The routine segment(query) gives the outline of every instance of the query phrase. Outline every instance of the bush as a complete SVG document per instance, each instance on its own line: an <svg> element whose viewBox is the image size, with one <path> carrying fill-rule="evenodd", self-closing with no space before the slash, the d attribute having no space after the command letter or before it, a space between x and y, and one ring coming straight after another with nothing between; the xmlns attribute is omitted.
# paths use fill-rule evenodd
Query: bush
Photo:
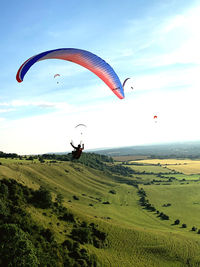
<svg viewBox="0 0 200 267"><path fill-rule="evenodd" d="M110 190L109 193L114 194L116 194L116 191L114 190Z"/></svg>
<svg viewBox="0 0 200 267"><path fill-rule="evenodd" d="M110 204L110 202L109 201L105 201L105 202L102 203L104 204Z"/></svg>
<svg viewBox="0 0 200 267"><path fill-rule="evenodd" d="M46 228L48 229L44 229L40 231L40 235L44 237L48 242L50 242L54 241L53 233L52 233L50 229Z"/></svg>
<svg viewBox="0 0 200 267"><path fill-rule="evenodd" d="M82 222L82 223L78 228L77 226L73 228L73 229L71 232L71 237L75 240L81 242L82 244L87 243L93 244L94 246L98 248L102 248L106 239L107 235L103 232L97 229L95 224L93 223L92 222L89 226L86 222Z"/></svg>
<svg viewBox="0 0 200 267"><path fill-rule="evenodd" d="M51 207L53 203L52 204L52 199L50 191L49 191L43 187L42 186L38 189L40 190L35 191L33 197L33 202L37 207L45 209L45 208L49 208Z"/></svg>
<svg viewBox="0 0 200 267"><path fill-rule="evenodd" d="M180 220L178 219L174 221L174 225L176 225L180 224Z"/></svg>
<svg viewBox="0 0 200 267"><path fill-rule="evenodd" d="M165 214L163 214L162 219L165 220L169 220L169 216Z"/></svg>
<svg viewBox="0 0 200 267"><path fill-rule="evenodd" d="M75 222L75 219L73 214L69 212L65 212L62 216L59 217L60 220L63 220L69 222Z"/></svg>
<svg viewBox="0 0 200 267"><path fill-rule="evenodd" d="M194 231L198 230L197 229L194 225L191 230Z"/></svg>
<svg viewBox="0 0 200 267"><path fill-rule="evenodd" d="M92 234L89 228L81 227L77 228L73 228L73 229L71 233L71 237L72 235L73 239L78 241L83 244L86 243L92 243L91 240L92 242L92 237L91 233Z"/></svg>
<svg viewBox="0 0 200 267"><path fill-rule="evenodd" d="M65 240L62 244L63 247L68 247L66 248L70 251L72 251L73 247L73 242L72 241L67 239L68 240Z"/></svg>
<svg viewBox="0 0 200 267"><path fill-rule="evenodd" d="M187 225L186 224L182 224L182 228L187 228Z"/></svg>

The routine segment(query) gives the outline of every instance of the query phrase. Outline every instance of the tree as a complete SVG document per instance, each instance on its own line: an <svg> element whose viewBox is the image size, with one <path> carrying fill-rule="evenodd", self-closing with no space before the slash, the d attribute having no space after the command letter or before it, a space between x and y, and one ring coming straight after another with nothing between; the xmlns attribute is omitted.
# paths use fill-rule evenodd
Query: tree
<svg viewBox="0 0 200 267"><path fill-rule="evenodd" d="M40 163L44 163L46 161L42 158L44 157L39 156L38 159L40 162Z"/></svg>
<svg viewBox="0 0 200 267"><path fill-rule="evenodd" d="M20 229L17 225L13 224L5 224L1 226L0 227L0 242L1 246L0 253L0 266L6 266L27 267L35 267L39 265L39 262L37 258L35 248L33 244L28 238L28 237L24 231Z"/></svg>

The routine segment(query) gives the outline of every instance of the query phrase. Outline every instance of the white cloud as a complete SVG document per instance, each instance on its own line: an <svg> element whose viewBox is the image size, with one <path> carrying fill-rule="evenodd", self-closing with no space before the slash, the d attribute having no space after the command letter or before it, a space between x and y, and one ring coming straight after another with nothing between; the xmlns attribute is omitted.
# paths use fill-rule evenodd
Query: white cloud
<svg viewBox="0 0 200 267"><path fill-rule="evenodd" d="M0 103L0 106L9 106L9 104L5 102L1 102L3 103Z"/></svg>
<svg viewBox="0 0 200 267"><path fill-rule="evenodd" d="M140 66L145 68L149 67L150 68L158 66L165 66L180 63L188 64L187 63L200 64L200 55L199 51L200 43L199 27L200 23L200 6L196 6L181 13L170 17L157 18L159 17L148 17L141 22L141 20L134 20L128 21L126 29L124 31L123 39L127 39L125 48L121 47L121 53L119 47L117 55L119 55L117 60L118 64L123 64L123 61L126 61L126 65L130 65L134 69Z"/></svg>
<svg viewBox="0 0 200 267"><path fill-rule="evenodd" d="M5 113L16 110L12 108L8 108L6 109L0 109L0 113Z"/></svg>
<svg viewBox="0 0 200 267"><path fill-rule="evenodd" d="M40 101L28 101L21 99L16 99L18 100L13 100L9 102L5 103L0 103L0 106L8 106L17 108L31 106L42 108L44 109L53 108L60 110L66 111L70 111L74 110L74 107L71 105L65 102L58 102ZM6 109L0 109L0 112L7 112L15 110L16 109L10 108Z"/></svg>

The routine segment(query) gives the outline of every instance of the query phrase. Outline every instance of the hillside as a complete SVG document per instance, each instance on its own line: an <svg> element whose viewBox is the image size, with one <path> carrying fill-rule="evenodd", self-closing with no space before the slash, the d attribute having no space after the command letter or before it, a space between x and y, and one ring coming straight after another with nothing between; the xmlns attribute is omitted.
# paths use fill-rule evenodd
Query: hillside
<svg viewBox="0 0 200 267"><path fill-rule="evenodd" d="M191 203L199 203L198 195L199 182L190 181L192 176L187 175L188 179L184 185L179 182L178 175L184 175L165 168L165 166L149 165L151 169L147 170L148 164L139 166L116 163L105 157L100 159L98 155L85 153L82 162L73 162L66 160L44 159L43 163L37 159L20 159L0 158L0 179L15 179L18 183L38 191L41 186L50 191L54 202L60 192L64 198L63 204L74 217L78 225L84 222L97 225L99 231L106 233L106 241L105 246L98 248L90 243L86 243L82 245L90 255L95 254L97 258L98 266L168 266L200 266L200 257L198 252L200 248L200 236L192 231L193 221L197 229L200 225L199 206ZM56 241L59 245L66 239L73 225L60 222L50 209L43 209L25 205L26 210L30 213L33 220L42 227L51 229ZM148 210L145 206L141 206L140 201L141 196L138 192L143 187L145 191L149 202L161 211L169 216L169 220L164 220L157 216L155 211ZM187 224L187 229L173 224L176 218ZM178 177L169 184L165 184L171 174ZM162 204L171 203L171 207L164 208ZM161 182L152 181L157 179L159 173Z"/></svg>

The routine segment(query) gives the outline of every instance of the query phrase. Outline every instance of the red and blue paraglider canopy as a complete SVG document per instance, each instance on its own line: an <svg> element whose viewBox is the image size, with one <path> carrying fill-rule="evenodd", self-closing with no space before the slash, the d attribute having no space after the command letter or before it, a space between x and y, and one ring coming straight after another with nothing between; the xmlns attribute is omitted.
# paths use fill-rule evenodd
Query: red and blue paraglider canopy
<svg viewBox="0 0 200 267"><path fill-rule="evenodd" d="M47 59L60 59L73 62L82 66L86 68L98 76L113 92L118 98L123 99L124 97L124 90L119 78L111 66L106 62L102 59L96 55L88 51L79 49L71 48L63 48L59 49L56 49L43 52L32 57L27 60L22 64L17 73L16 78L18 82L22 82L27 72L31 67L34 63Z"/></svg>

